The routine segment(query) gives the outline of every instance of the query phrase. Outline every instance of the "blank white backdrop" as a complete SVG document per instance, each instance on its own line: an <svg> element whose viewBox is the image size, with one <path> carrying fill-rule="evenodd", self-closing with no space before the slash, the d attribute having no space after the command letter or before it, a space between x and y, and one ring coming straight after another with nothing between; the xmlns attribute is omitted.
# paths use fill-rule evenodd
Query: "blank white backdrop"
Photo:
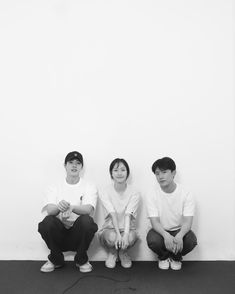
<svg viewBox="0 0 235 294"><path fill-rule="evenodd" d="M83 1L42 0L37 1L0 0L0 84L1 168L0 259L45 259L48 251L37 231L37 224L43 218L40 211L44 190L49 183L64 175L63 164L64 157L69 151L78 150L84 155L85 163L84 176L101 188L110 182L108 170L111 160L121 156L128 161L131 169L131 182L141 190L143 203L146 191L155 181L151 168L152 162L163 156L170 156L177 162L177 181L191 188L197 202L197 214L192 228L197 234L199 246L186 258L198 260L235 259L235 208L234 113L234 0L164 1L157 0ZM141 240L131 253L135 260L152 260L154 257L146 245L145 237L149 225L143 204L139 216L139 229ZM102 260L106 256L95 238L89 251L91 260ZM99 204L95 217L100 227L103 221Z"/></svg>

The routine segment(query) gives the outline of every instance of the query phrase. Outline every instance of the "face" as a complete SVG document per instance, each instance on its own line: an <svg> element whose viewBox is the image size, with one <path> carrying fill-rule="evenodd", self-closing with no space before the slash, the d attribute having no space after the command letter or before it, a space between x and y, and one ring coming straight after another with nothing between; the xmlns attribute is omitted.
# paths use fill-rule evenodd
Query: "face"
<svg viewBox="0 0 235 294"><path fill-rule="evenodd" d="M126 182L127 176L127 170L124 164L120 162L121 163L116 164L113 169L112 172L112 177L114 181L118 183L122 183Z"/></svg>
<svg viewBox="0 0 235 294"><path fill-rule="evenodd" d="M159 184L162 188L170 187L174 182L174 178L176 173L176 171L172 171L168 169L166 170L160 170L158 167L155 172L156 178Z"/></svg>
<svg viewBox="0 0 235 294"><path fill-rule="evenodd" d="M66 171L68 176L70 176L74 177L79 176L79 174L82 169L82 164L77 159L73 159L75 160L68 161L65 166Z"/></svg>

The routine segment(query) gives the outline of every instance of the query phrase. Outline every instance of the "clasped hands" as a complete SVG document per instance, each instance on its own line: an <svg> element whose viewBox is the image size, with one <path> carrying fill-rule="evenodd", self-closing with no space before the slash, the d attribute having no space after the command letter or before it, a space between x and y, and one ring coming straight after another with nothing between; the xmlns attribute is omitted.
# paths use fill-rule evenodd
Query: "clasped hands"
<svg viewBox="0 0 235 294"><path fill-rule="evenodd" d="M61 200L58 204L57 206L60 211L61 213L62 211L62 217L65 218L69 218L69 217L71 213L72 212L70 203L64 200Z"/></svg>
<svg viewBox="0 0 235 294"><path fill-rule="evenodd" d="M115 241L115 247L118 251L118 249L122 249L125 250L129 245L129 234L127 233L122 234L124 235L118 234Z"/></svg>
<svg viewBox="0 0 235 294"><path fill-rule="evenodd" d="M183 249L183 236L182 238L180 234L178 234L175 236L173 236L169 234L168 234L164 237L164 241L165 243L166 249L176 254L182 251Z"/></svg>

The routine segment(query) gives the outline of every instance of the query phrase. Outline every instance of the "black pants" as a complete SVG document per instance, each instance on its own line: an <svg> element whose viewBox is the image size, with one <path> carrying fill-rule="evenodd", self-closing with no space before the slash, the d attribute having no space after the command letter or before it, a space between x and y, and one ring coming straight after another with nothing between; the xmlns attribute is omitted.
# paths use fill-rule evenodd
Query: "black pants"
<svg viewBox="0 0 235 294"><path fill-rule="evenodd" d="M42 222L39 223L38 227L38 231L46 243L50 251L48 258L53 264L58 265L64 265L64 257L63 252L68 251L76 251L74 261L80 265L85 264L88 260L87 251L96 231L98 230L97 224L94 222L93 218L88 215L82 215L78 217L71 228L66 229L61 221L55 216L49 215L44 218Z"/></svg>
<svg viewBox="0 0 235 294"><path fill-rule="evenodd" d="M185 255L188 253L193 250L193 249L197 244L197 239L194 233L190 230L183 238L183 248L182 252L177 252L179 253L175 254L171 252L166 249L163 237L158 233L154 230L152 229L148 232L147 237L147 242L148 246L152 251L158 255L159 260L164 260L168 258L172 258L174 260L179 261L183 258L181 257ZM168 231L171 235L175 236L179 231L180 230L175 230L177 231Z"/></svg>

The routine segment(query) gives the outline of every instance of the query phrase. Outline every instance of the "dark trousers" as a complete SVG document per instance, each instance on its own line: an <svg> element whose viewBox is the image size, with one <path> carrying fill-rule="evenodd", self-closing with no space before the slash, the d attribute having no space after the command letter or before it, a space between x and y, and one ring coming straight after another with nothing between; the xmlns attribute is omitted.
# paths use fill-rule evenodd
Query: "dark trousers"
<svg viewBox="0 0 235 294"><path fill-rule="evenodd" d="M88 215L82 215L78 217L71 228L66 229L63 224L56 216L48 215L39 223L38 227L38 231L46 243L50 251L48 258L53 264L58 265L64 265L64 257L63 252L68 251L76 251L75 262L81 265L88 261L87 251L96 231L98 230L97 224L94 222L93 218Z"/></svg>
<svg viewBox="0 0 235 294"><path fill-rule="evenodd" d="M147 242L148 246L152 251L158 255L158 259L160 260L164 260L170 258L176 261L178 261L182 260L182 256L186 255L188 253L193 250L193 249L197 244L197 239L194 233L190 230L183 238L183 249L182 251L175 254L167 250L165 246L164 239L160 234L155 231L155 230L152 229L148 232L147 237ZM180 230L175 230L177 231L168 231L171 235L175 236L179 231Z"/></svg>

